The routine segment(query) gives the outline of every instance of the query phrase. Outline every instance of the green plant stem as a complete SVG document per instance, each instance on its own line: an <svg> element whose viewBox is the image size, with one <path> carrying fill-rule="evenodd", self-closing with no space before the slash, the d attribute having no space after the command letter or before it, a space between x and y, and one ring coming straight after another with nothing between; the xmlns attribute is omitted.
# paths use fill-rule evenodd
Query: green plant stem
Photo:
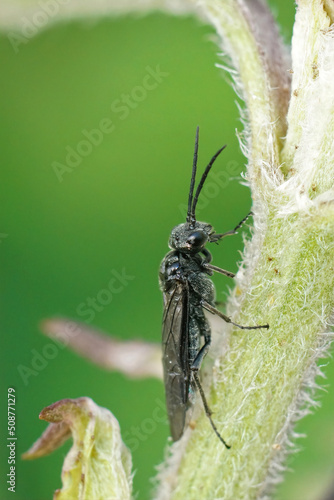
<svg viewBox="0 0 334 500"><path fill-rule="evenodd" d="M326 336L322 336L324 325L332 313L334 280L334 205L324 205L318 212L307 217L292 216L282 219L276 217L273 212L269 217L269 225L263 245L263 250L249 288L242 300L242 311L237 320L244 324L253 324L268 321L271 329L246 332L234 329L226 358L216 365L211 400L215 420L224 437L232 446L231 450L224 449L212 433L204 415L198 420L180 467L172 499L199 499L198 491L201 499L256 499L276 481L283 457L287 450L288 433L294 421L306 413L305 404L311 401L304 388L313 383L315 368L314 362L326 345ZM244 291L242 281L235 291L235 295L243 296Z"/></svg>

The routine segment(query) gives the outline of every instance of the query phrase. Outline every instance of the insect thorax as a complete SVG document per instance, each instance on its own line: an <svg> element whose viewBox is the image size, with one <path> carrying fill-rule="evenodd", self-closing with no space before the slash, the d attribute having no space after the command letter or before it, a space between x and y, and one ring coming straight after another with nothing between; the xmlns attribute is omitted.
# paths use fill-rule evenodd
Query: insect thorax
<svg viewBox="0 0 334 500"><path fill-rule="evenodd" d="M176 281L184 284L188 289L190 297L190 301L194 304L198 303L201 298L212 304L214 303L215 297L215 289L213 283L208 275L209 273L203 268L203 258L198 254L192 255L188 255L178 251L174 250L166 255L161 264L159 276L160 286L162 291L166 292L174 285Z"/></svg>

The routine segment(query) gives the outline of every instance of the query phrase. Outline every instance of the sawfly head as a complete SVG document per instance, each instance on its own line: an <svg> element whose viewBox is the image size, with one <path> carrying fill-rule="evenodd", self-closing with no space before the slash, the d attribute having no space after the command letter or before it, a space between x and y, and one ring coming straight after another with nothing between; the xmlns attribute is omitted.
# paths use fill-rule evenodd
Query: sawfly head
<svg viewBox="0 0 334 500"><path fill-rule="evenodd" d="M179 225L173 228L170 236L169 243L169 248L186 253L193 254L197 253L203 250L207 242L210 241L210 236L213 231L212 225L202 222L195 221L193 224L187 222Z"/></svg>
<svg viewBox="0 0 334 500"><path fill-rule="evenodd" d="M196 176L198 152L199 128L197 126L196 133L195 146L192 171L190 187L188 199L188 208L186 222L173 228L169 241L169 247L172 249L178 250L185 253L194 254L203 250L208 241L214 241L214 232L213 228L210 224L196 221L196 207L202 188L213 164L216 159L226 146L224 146L218 150L216 154L212 157L203 174L194 195L194 191Z"/></svg>

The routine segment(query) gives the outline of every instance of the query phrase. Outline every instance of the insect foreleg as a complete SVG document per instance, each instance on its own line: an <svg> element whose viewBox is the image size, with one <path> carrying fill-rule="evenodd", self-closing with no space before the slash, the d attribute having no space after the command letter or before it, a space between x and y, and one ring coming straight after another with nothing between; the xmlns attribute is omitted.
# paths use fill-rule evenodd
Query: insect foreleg
<svg viewBox="0 0 334 500"><path fill-rule="evenodd" d="M227 236L237 234L238 229L246 222L249 217L253 215L252 212L249 212L239 223L233 230L221 234L213 233L210 237L210 242L214 242L216 243L220 240Z"/></svg>
<svg viewBox="0 0 334 500"><path fill-rule="evenodd" d="M210 251L205 248L202 248L204 249L200 252L204 255L205 259L203 263L205 266L205 264L209 264L212 260L212 255Z"/></svg>
<svg viewBox="0 0 334 500"><path fill-rule="evenodd" d="M241 329L245 329L249 330L265 328L268 329L270 325L266 324L265 325L247 326L243 326L233 322L231 319L213 306L204 300L201 300L201 306L208 311L215 315L217 315L225 321L225 322L230 323L237 327Z"/></svg>

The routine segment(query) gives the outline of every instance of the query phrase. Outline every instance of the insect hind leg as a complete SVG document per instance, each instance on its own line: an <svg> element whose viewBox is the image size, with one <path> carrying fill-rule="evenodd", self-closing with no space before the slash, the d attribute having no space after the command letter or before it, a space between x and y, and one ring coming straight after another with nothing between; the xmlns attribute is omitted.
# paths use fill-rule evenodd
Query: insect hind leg
<svg viewBox="0 0 334 500"><path fill-rule="evenodd" d="M212 428L219 439L224 445L227 449L231 449L231 446L227 444L217 429L217 428L211 417L212 413L211 409L208 405L203 389L199 379L198 373L198 369L196 368L191 368L192 370L193 377L197 388L200 394L206 415L208 418L212 427Z"/></svg>
<svg viewBox="0 0 334 500"><path fill-rule="evenodd" d="M197 388L200 394L204 408L206 416L207 416L214 431L217 436L228 450L231 446L227 444L217 429L215 424L212 419L212 412L208 404L201 384L199 378L198 372L203 360L207 353L209 349L211 342L211 334L208 326L205 330L204 335L205 342L199 351L190 368L192 373L196 388Z"/></svg>
<svg viewBox="0 0 334 500"><path fill-rule="evenodd" d="M199 370L203 361L204 357L207 355L209 348L211 344L211 337L210 333L205 333L205 342L197 354L190 368L194 372Z"/></svg>

